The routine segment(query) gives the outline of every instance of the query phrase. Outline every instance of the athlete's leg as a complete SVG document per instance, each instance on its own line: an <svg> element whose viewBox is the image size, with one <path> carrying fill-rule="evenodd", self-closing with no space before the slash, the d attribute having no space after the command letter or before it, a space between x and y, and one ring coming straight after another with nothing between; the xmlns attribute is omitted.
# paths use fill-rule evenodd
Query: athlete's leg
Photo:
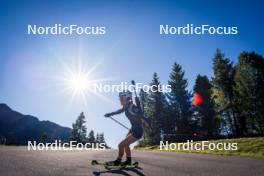
<svg viewBox="0 0 264 176"><path fill-rule="evenodd" d="M129 146L126 146L125 148L125 152L127 157L131 157L131 151Z"/></svg>
<svg viewBox="0 0 264 176"><path fill-rule="evenodd" d="M122 141L118 146L118 159L122 160L122 158L124 154L124 146L122 142L124 141Z"/></svg>
<svg viewBox="0 0 264 176"><path fill-rule="evenodd" d="M131 156L131 152L129 146L131 144L138 140L138 139L133 136L131 135L133 134L128 134L126 138L119 144L119 153L118 158L121 159L122 159L123 155L124 155L124 151L125 151L127 156Z"/></svg>
<svg viewBox="0 0 264 176"><path fill-rule="evenodd" d="M131 157L131 151L129 145L125 147L125 152L127 157ZM131 134L133 133L129 132L126 137L128 137L129 135L133 135Z"/></svg>
<svg viewBox="0 0 264 176"><path fill-rule="evenodd" d="M118 146L118 159L122 160L122 158L124 154L124 147L122 142L124 141L121 141ZM130 130L127 135L126 134L126 138L130 133L131 135Z"/></svg>

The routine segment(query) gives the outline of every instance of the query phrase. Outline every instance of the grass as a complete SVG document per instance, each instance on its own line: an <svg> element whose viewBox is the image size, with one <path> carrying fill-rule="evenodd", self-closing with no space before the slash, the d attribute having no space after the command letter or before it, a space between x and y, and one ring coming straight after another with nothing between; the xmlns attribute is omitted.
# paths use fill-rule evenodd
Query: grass
<svg viewBox="0 0 264 176"><path fill-rule="evenodd" d="M209 154L213 154L231 156L251 157L258 158L264 158L264 137L253 137L249 138L239 138L229 139L213 140L209 141L216 144L219 143L237 143L237 150L208 150L210 149L206 148L203 150L185 150L181 149L173 150L160 150L160 146L159 145L153 146L141 147L137 147L137 150L149 150L156 151L173 152L177 152L194 153ZM193 143L201 143L201 141L197 141Z"/></svg>

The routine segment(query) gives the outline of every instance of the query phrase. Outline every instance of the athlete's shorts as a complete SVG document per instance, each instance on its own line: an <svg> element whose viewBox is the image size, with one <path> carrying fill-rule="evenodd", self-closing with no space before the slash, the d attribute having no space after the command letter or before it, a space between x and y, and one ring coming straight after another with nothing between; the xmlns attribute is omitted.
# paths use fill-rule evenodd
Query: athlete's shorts
<svg viewBox="0 0 264 176"><path fill-rule="evenodd" d="M132 127L129 132L130 134L131 132L132 136L138 139L140 139L143 135L143 128L141 127Z"/></svg>

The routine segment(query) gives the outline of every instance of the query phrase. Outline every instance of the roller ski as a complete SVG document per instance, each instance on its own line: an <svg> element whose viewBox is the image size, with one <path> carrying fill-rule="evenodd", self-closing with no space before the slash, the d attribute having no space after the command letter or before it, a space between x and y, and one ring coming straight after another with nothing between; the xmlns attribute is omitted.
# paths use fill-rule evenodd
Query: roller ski
<svg viewBox="0 0 264 176"><path fill-rule="evenodd" d="M108 170L117 169L130 169L137 168L139 164L138 162L131 163L130 161L130 163L126 161L124 162L120 162L120 161L118 162L117 160L108 162L100 162L96 160L94 160L90 163L95 166L99 166L103 167Z"/></svg>

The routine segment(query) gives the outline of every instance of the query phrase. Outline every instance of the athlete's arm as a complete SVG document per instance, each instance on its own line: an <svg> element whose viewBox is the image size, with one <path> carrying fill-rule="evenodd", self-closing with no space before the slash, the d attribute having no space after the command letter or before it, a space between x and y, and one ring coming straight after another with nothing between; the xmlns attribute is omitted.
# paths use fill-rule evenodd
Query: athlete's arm
<svg viewBox="0 0 264 176"><path fill-rule="evenodd" d="M124 108L122 108L118 110L110 113L105 114L105 115L103 116L108 117L119 114L124 112Z"/></svg>

